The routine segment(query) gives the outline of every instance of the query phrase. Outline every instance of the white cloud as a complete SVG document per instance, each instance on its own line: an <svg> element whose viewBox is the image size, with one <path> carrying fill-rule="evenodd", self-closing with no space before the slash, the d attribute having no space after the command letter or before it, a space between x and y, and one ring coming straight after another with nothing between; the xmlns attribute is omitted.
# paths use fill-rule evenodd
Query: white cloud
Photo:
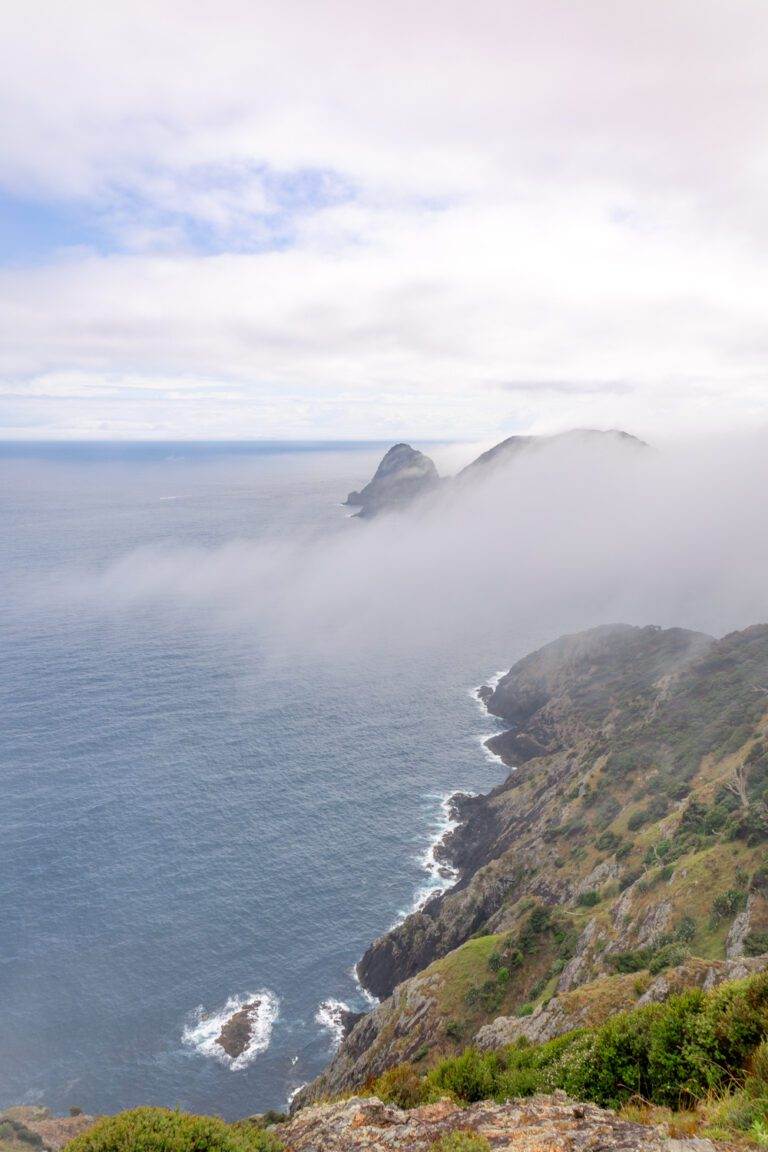
<svg viewBox="0 0 768 1152"><path fill-rule="evenodd" d="M764 312L768 229L765 59L768 11L760 0L636 3L489 2L253 5L234 1L155 5L33 2L7 14L0 52L0 180L13 192L78 200L110 227L124 251L102 256L76 249L41 266L0 270L0 416L11 435L44 427L46 434L265 435L481 435L506 428L625 423L644 433L665 425L739 423L762 417L766 407ZM277 186L308 167L355 191L344 203L293 206L282 245L270 250ZM192 220L218 237L215 255L197 250L183 221ZM567 381L569 391L534 385Z"/></svg>

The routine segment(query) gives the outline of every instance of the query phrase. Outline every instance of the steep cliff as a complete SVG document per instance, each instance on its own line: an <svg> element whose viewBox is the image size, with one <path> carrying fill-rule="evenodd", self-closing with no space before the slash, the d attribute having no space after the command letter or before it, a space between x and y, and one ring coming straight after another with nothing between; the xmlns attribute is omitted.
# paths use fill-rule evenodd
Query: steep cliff
<svg viewBox="0 0 768 1152"><path fill-rule="evenodd" d="M517 663L496 685L480 691L490 711L512 726L490 744L514 769L504 783L487 796L459 799L460 826L448 837L443 851L462 871L457 885L373 943L358 965L360 980L384 1002L355 1026L325 1074L302 1094L301 1102L350 1089L406 1058L430 1063L438 1054L458 1050L495 1020L537 1018L551 1004L548 1030L571 1027L578 1016L573 990L591 988L592 1009L641 996L660 973L674 971L673 984L721 980L725 961L768 952L768 809L768 626L756 626L718 640L687 630L615 625L560 639Z"/></svg>

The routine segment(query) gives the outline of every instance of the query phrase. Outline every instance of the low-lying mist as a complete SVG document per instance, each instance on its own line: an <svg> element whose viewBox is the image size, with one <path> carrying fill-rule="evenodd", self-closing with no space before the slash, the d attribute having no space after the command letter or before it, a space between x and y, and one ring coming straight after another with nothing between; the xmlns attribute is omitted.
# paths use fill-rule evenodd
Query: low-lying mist
<svg viewBox="0 0 768 1152"><path fill-rule="evenodd" d="M402 652L479 644L487 635L519 654L521 637L553 638L560 633L610 621L686 626L718 634L768 619L768 534L764 525L768 474L768 435L760 435L642 449L615 443L554 443L522 454L510 465L487 470L466 483L448 481L433 495L406 510L367 521L340 520L338 530L322 538L234 540L224 546L130 551L103 570L67 569L33 591L50 603L73 602L79 611L124 615L157 609L165 624L235 630L295 658L344 660L345 654L374 659L388 651Z"/></svg>

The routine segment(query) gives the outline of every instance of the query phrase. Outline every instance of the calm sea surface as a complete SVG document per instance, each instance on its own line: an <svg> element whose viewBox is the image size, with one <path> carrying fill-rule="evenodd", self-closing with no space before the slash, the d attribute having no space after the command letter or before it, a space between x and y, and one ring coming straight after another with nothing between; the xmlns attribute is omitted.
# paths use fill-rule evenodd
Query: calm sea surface
<svg viewBox="0 0 768 1152"><path fill-rule="evenodd" d="M408 909L429 878L421 858L440 828L442 797L458 788L486 790L504 778L500 765L483 754L478 738L491 729L468 690L521 653L497 638L478 637L473 650L347 655L342 660L305 658L295 640L283 659L260 640L259 628L216 628L202 615L176 614L141 596L114 609L63 593L75 572L100 572L145 551L150 567L167 551L225 549L234 542L322 539L362 530L338 504L347 491L366 482L382 453L382 445L154 445L0 446L1 633L0 698L0 1105L41 1101L59 1111L75 1105L96 1113L152 1102L236 1117L284 1104L290 1091L319 1072L332 1053L335 1036L320 1005L330 1000L365 1006L350 970L368 943ZM253 1051L234 1065L217 1059L212 1045L222 1014L258 993L264 1006Z"/></svg>

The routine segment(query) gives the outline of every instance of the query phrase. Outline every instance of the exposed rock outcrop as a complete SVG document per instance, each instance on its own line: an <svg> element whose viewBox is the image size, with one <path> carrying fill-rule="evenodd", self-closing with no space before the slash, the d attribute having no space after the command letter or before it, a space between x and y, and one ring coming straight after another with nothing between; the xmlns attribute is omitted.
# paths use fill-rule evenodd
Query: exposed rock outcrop
<svg viewBox="0 0 768 1152"><path fill-rule="evenodd" d="M230 1058L235 1059L242 1055L248 1047L252 1038L254 1030L254 1020L257 1016L262 1003L260 998L246 1004L230 1016L221 1029L216 1042Z"/></svg>
<svg viewBox="0 0 768 1152"><path fill-rule="evenodd" d="M335 1103L308 1108L274 1130L292 1152L430 1152L435 1142L452 1132L474 1133L486 1139L493 1152L643 1152L714 1152L718 1145L703 1139L671 1139L662 1127L651 1127L621 1119L613 1112L571 1100L562 1093L497 1104L487 1100L464 1108L448 1100L406 1111L383 1103L375 1097L354 1097Z"/></svg>

